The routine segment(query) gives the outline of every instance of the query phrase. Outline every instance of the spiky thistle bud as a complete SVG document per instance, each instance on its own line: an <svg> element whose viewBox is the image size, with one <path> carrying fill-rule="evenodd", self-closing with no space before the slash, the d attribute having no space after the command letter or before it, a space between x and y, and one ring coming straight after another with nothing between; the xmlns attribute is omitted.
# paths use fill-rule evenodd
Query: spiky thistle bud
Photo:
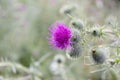
<svg viewBox="0 0 120 80"><path fill-rule="evenodd" d="M70 4L68 5L64 5L60 10L60 14L66 14L64 15L69 14L70 14L76 10L77 6L76 4Z"/></svg>
<svg viewBox="0 0 120 80"><path fill-rule="evenodd" d="M69 59L76 59L80 57L82 53L82 48L80 44L75 44L71 46L66 50L66 54Z"/></svg>
<svg viewBox="0 0 120 80"><path fill-rule="evenodd" d="M70 40L71 41L71 45L73 45L79 43L80 39L81 41L80 33L77 29L73 28L71 29L72 31L72 36Z"/></svg>
<svg viewBox="0 0 120 80"><path fill-rule="evenodd" d="M54 62L58 63L59 64L65 63L65 57L63 55L59 54L54 57Z"/></svg>
<svg viewBox="0 0 120 80"><path fill-rule="evenodd" d="M109 55L109 52L108 48L102 47L97 47L99 48L92 49L91 52L91 56L93 61L97 64L101 64L105 62Z"/></svg>
<svg viewBox="0 0 120 80"><path fill-rule="evenodd" d="M84 24L82 20L77 18L75 18L71 20L70 25L72 27L76 28L80 30L82 30L84 26Z"/></svg>
<svg viewBox="0 0 120 80"><path fill-rule="evenodd" d="M105 21L107 25L108 25L112 27L113 26L114 27L118 25L118 21L116 17L112 16L108 16Z"/></svg>
<svg viewBox="0 0 120 80"><path fill-rule="evenodd" d="M91 35L95 37L100 37L102 33L101 34L100 28L95 28L91 29Z"/></svg>
<svg viewBox="0 0 120 80"><path fill-rule="evenodd" d="M51 64L50 65L50 70L53 75L61 75L62 73L63 71L64 73L64 69L65 57L63 55L59 54L55 55L55 56Z"/></svg>
<svg viewBox="0 0 120 80"><path fill-rule="evenodd" d="M99 30L95 29L92 31L92 35L96 37L96 36L100 36L100 34Z"/></svg>

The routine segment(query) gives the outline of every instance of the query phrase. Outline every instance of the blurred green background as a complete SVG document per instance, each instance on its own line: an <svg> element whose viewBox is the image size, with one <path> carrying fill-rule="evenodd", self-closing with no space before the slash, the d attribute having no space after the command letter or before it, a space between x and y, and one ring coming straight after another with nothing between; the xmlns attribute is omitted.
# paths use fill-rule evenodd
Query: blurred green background
<svg viewBox="0 0 120 80"><path fill-rule="evenodd" d="M2 59L6 58L9 61L17 62L21 64L26 67L29 67L33 62L38 61L44 56L48 54L50 54L50 56L44 60L40 66L40 70L44 76L44 80L53 80L49 71L49 66L54 56L55 55L59 53L63 54L65 57L65 55L64 51L56 50L53 49L50 45L48 41L49 37L50 37L49 32L49 28L52 24L58 20L63 21L65 21L68 25L69 23L69 18L68 18L64 15L60 14L60 10L63 5L76 4L78 7L75 12L74 16L84 20L87 20L88 24L99 24L103 25L106 24L106 19L110 16L114 16L119 18L120 10L119 11L120 1L118 0L0 0L0 58ZM66 59L66 68L70 66L69 65L73 64L73 66L69 72L68 73L69 80L88 80L88 78L89 74L88 75L89 68L83 65L83 60L81 57L81 59L74 61ZM1 76L5 76L6 78L6 75L2 74L2 71L4 72L4 70L1 70ZM92 78L94 79L89 79L90 80L99 80L101 79ZM16 76L9 73L8 75ZM34 79L29 79L32 80L36 80ZM7 71L5 74L8 73ZM42 79L37 79L40 80Z"/></svg>

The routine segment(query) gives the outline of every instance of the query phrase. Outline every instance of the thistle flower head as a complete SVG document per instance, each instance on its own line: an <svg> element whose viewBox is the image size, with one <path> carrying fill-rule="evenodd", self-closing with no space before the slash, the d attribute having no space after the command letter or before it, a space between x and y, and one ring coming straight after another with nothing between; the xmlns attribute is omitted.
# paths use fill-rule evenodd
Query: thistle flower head
<svg viewBox="0 0 120 80"><path fill-rule="evenodd" d="M53 25L52 29L50 29L51 34L50 43L54 45L56 47L62 49L66 49L70 44L70 39L72 35L72 32L70 28L64 24L59 22L57 22Z"/></svg>

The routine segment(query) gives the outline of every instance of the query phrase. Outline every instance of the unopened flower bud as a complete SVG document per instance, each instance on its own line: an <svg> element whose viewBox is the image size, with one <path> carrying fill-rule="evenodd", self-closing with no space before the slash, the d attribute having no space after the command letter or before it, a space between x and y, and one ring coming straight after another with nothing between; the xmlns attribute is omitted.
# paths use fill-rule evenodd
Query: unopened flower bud
<svg viewBox="0 0 120 80"><path fill-rule="evenodd" d="M68 58L72 59L76 59L80 57L82 53L82 48L80 44L76 44L72 46L71 46L66 50L66 54Z"/></svg>
<svg viewBox="0 0 120 80"><path fill-rule="evenodd" d="M54 62L57 62L55 63L61 64L65 62L65 57L63 55L59 54L54 57Z"/></svg>
<svg viewBox="0 0 120 80"><path fill-rule="evenodd" d="M53 75L60 75L62 71L63 73L64 69L65 57L63 55L59 54L58 54L56 55L55 56L51 64L50 65L50 70Z"/></svg>
<svg viewBox="0 0 120 80"><path fill-rule="evenodd" d="M80 33L77 29L73 28L72 31L72 36L70 40L71 41L71 45L73 45L79 43L80 39L81 39L80 34Z"/></svg>
<svg viewBox="0 0 120 80"><path fill-rule="evenodd" d="M71 20L70 25L72 27L79 29L79 30L83 29L84 25L83 21L80 19L74 18L76 19Z"/></svg>
<svg viewBox="0 0 120 80"><path fill-rule="evenodd" d="M99 29L96 28L91 31L91 35L95 37L100 37L101 34Z"/></svg>
<svg viewBox="0 0 120 80"><path fill-rule="evenodd" d="M108 60L108 61L112 67L115 63L115 60L111 59Z"/></svg>
<svg viewBox="0 0 120 80"><path fill-rule="evenodd" d="M60 14L70 14L76 10L77 6L75 4L72 4L68 5L64 5L60 10Z"/></svg>
<svg viewBox="0 0 120 80"><path fill-rule="evenodd" d="M109 50L107 48L101 47L99 47L95 49L92 49L91 54L92 59L95 63L100 64L101 64L105 62L109 54Z"/></svg>
<svg viewBox="0 0 120 80"><path fill-rule="evenodd" d="M116 17L112 16L108 16L106 19L106 21L105 21L107 25L114 27L118 25L118 21Z"/></svg>

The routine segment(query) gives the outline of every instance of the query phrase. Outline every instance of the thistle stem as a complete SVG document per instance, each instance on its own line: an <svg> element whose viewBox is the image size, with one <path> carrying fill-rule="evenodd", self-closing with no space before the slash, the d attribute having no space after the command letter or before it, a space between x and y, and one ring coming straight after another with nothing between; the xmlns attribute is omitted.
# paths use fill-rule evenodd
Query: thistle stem
<svg viewBox="0 0 120 80"><path fill-rule="evenodd" d="M22 71L27 72L25 73L36 75L40 77L42 77L42 73L41 72L37 72L33 70L27 68L21 65L21 64L9 62L0 62L0 67L8 67L13 68L14 66L14 68L19 70Z"/></svg>

